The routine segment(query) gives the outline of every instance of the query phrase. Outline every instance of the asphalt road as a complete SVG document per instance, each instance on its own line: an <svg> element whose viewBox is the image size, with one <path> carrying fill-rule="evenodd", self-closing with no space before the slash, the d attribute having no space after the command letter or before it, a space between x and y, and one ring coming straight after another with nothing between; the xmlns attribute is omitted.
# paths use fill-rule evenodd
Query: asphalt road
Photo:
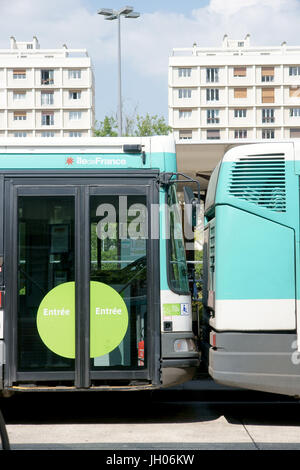
<svg viewBox="0 0 300 470"><path fill-rule="evenodd" d="M286 397L242 390L235 390L219 387L209 381L202 381L191 386L165 391L156 391L151 395L146 392L128 392L116 393L108 392L22 393L0 400L0 407L6 421L10 443L12 450L117 450L121 451L146 450L156 451L171 450L177 451L218 450L300 450L300 402Z"/></svg>

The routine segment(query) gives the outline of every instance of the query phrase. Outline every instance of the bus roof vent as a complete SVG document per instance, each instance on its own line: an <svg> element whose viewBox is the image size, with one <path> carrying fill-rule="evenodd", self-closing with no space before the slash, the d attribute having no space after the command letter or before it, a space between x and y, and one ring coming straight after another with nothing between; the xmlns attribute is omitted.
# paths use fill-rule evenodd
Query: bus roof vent
<svg viewBox="0 0 300 470"><path fill-rule="evenodd" d="M286 212L286 187L285 164L285 159L283 153L282 156L262 155L249 156L243 157L234 163L231 172L229 191L230 195L276 212Z"/></svg>

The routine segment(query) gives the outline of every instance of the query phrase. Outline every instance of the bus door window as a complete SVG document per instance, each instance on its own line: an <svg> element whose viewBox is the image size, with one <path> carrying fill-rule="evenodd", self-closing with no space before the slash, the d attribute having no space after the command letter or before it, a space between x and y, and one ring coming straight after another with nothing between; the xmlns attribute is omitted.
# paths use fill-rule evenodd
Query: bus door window
<svg viewBox="0 0 300 470"><path fill-rule="evenodd" d="M94 358L90 367L96 370L106 367L136 368L144 365L143 361L138 359L138 355L141 354L141 342L146 341L147 290L147 259L146 255L147 241L145 237L130 238L130 229L136 218L130 211L130 207L140 203L141 208L145 206L146 200L145 196L121 196L126 203L125 211L120 209L120 198L116 196L91 196L90 209L91 257L91 280L108 284L120 294L125 302L129 313L129 325L125 336L122 342L117 348L107 355Z"/></svg>

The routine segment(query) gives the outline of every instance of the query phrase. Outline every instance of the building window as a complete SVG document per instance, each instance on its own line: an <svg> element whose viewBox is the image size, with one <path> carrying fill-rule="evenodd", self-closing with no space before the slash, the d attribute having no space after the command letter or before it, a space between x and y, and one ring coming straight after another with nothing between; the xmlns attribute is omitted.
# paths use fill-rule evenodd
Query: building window
<svg viewBox="0 0 300 470"><path fill-rule="evenodd" d="M206 71L206 82L212 82L216 83L219 82L219 68L207 68Z"/></svg>
<svg viewBox="0 0 300 470"><path fill-rule="evenodd" d="M247 88L234 88L234 98L238 99L242 99L247 98Z"/></svg>
<svg viewBox="0 0 300 470"><path fill-rule="evenodd" d="M179 119L187 119L191 118L192 114L192 110L179 110Z"/></svg>
<svg viewBox="0 0 300 470"><path fill-rule="evenodd" d="M45 131L41 133L41 136L45 138L54 137L55 135L55 133L51 131Z"/></svg>
<svg viewBox="0 0 300 470"><path fill-rule="evenodd" d="M21 137L27 137L27 132L21 131L17 132L14 132L13 136L18 138Z"/></svg>
<svg viewBox="0 0 300 470"><path fill-rule="evenodd" d="M41 84L44 85L53 85L54 83L54 70L53 70L43 69L45 70L41 70Z"/></svg>
<svg viewBox="0 0 300 470"><path fill-rule="evenodd" d="M270 82L274 81L274 67L262 67L261 72L261 78L262 82Z"/></svg>
<svg viewBox="0 0 300 470"><path fill-rule="evenodd" d="M54 113L46 112L48 113L42 113L42 125L51 126L49 125L54 125Z"/></svg>
<svg viewBox="0 0 300 470"><path fill-rule="evenodd" d="M73 132L69 132L69 137L82 137L82 133L78 131L71 131Z"/></svg>
<svg viewBox="0 0 300 470"><path fill-rule="evenodd" d="M299 117L300 115L300 108L290 108L289 112L289 116L292 117Z"/></svg>
<svg viewBox="0 0 300 470"><path fill-rule="evenodd" d="M300 87L298 86L291 86L289 89L289 97L296 98L294 97L299 98L300 96Z"/></svg>
<svg viewBox="0 0 300 470"><path fill-rule="evenodd" d="M275 133L274 129L263 129L262 132L262 139L274 139L275 135Z"/></svg>
<svg viewBox="0 0 300 470"><path fill-rule="evenodd" d="M289 75L291 76L300 75L300 67L298 66L294 67L296 66L292 66L290 67L289 68Z"/></svg>
<svg viewBox="0 0 300 470"><path fill-rule="evenodd" d="M21 100L25 99L26 96L26 92L14 91L13 94L13 99L16 100Z"/></svg>
<svg viewBox="0 0 300 470"><path fill-rule="evenodd" d="M246 67L234 67L233 73L234 77L245 77L246 75L247 70Z"/></svg>
<svg viewBox="0 0 300 470"><path fill-rule="evenodd" d="M191 68L178 68L178 76L181 77L191 77Z"/></svg>
<svg viewBox="0 0 300 470"><path fill-rule="evenodd" d="M274 88L262 88L262 103L272 102L272 104L275 100L275 97Z"/></svg>
<svg viewBox="0 0 300 470"><path fill-rule="evenodd" d="M214 129L212 130L207 130L207 140L215 140L220 139L220 130L218 129Z"/></svg>
<svg viewBox="0 0 300 470"><path fill-rule="evenodd" d="M234 138L236 139L240 139L247 138L247 130L243 129L238 129L234 131Z"/></svg>
<svg viewBox="0 0 300 470"><path fill-rule="evenodd" d="M300 138L300 128L291 128L290 131L290 138Z"/></svg>
<svg viewBox="0 0 300 470"><path fill-rule="evenodd" d="M53 105L54 103L54 93L52 92L42 92L41 95L41 105Z"/></svg>
<svg viewBox="0 0 300 470"><path fill-rule="evenodd" d="M26 112L21 111L17 111L15 112L14 113L14 120L17 121L21 120L22 121L26 120Z"/></svg>
<svg viewBox="0 0 300 470"><path fill-rule="evenodd" d="M192 130L179 130L179 139L182 140L191 140L192 138Z"/></svg>
<svg viewBox="0 0 300 470"><path fill-rule="evenodd" d="M17 70L13 70L13 79L26 79L26 70L22 69L23 70L19 69L15 69Z"/></svg>
<svg viewBox="0 0 300 470"><path fill-rule="evenodd" d="M178 97L179 99L186 98L191 98L192 90L189 88L182 88L178 89Z"/></svg>
<svg viewBox="0 0 300 470"><path fill-rule="evenodd" d="M69 120L80 120L82 116L82 112L80 111L70 111L69 114Z"/></svg>
<svg viewBox="0 0 300 470"><path fill-rule="evenodd" d="M215 109L209 109L211 110L207 110L207 123L210 124L214 124L219 123L219 110Z"/></svg>
<svg viewBox="0 0 300 470"><path fill-rule="evenodd" d="M69 70L68 71L68 78L71 79L81 79L81 70L79 69L71 69Z"/></svg>
<svg viewBox="0 0 300 470"><path fill-rule="evenodd" d="M274 113L274 109L272 108L264 108L266 109L262 109L262 122L265 123L274 123L275 121Z"/></svg>
<svg viewBox="0 0 300 470"><path fill-rule="evenodd" d="M212 89L206 89L206 97L207 101L219 101L219 89L215 88L210 88Z"/></svg>
<svg viewBox="0 0 300 470"><path fill-rule="evenodd" d="M81 91L69 91L69 99L72 100L80 100L81 98Z"/></svg>
<svg viewBox="0 0 300 470"><path fill-rule="evenodd" d="M234 109L234 117L237 118L245 118L247 113L247 110L243 108L244 109Z"/></svg>

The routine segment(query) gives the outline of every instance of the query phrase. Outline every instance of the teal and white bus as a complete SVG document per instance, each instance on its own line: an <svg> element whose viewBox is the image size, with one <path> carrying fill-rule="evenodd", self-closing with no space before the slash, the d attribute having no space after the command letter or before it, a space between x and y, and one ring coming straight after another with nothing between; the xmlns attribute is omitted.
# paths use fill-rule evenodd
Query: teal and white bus
<svg viewBox="0 0 300 470"><path fill-rule="evenodd" d="M197 369L199 358L195 336L192 330L192 313L180 212L167 209L177 203L176 186L176 157L174 140L169 137L137 138L46 139L1 139L0 144L0 388L4 394L20 390L133 390L166 387L189 380Z"/></svg>
<svg viewBox="0 0 300 470"><path fill-rule="evenodd" d="M300 396L300 287L299 214L300 142L251 144L236 147L229 150L215 169L209 183L205 206L204 283L203 353L211 376L219 383L256 390Z"/></svg>

